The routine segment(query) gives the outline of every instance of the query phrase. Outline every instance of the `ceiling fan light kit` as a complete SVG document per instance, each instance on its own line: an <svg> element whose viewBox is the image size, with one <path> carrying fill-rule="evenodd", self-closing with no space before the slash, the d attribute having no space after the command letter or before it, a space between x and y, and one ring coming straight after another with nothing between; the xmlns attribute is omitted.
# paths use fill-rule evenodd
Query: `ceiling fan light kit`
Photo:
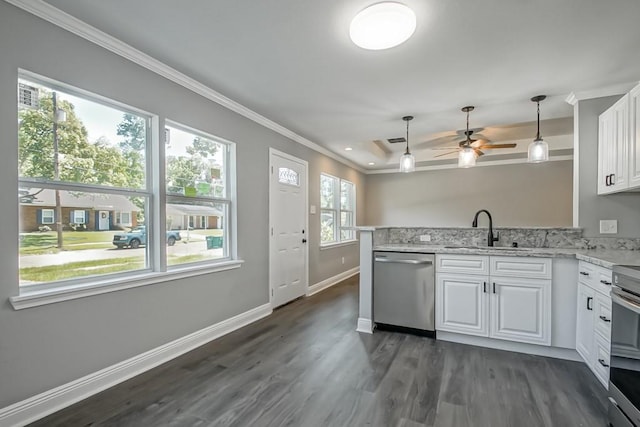
<svg viewBox="0 0 640 427"><path fill-rule="evenodd" d="M369 50L381 50L391 48L400 45L412 36L416 28L416 16L412 9L403 4L395 2L381 2L369 6L358 13L353 19L350 26L350 38L357 46Z"/></svg>
<svg viewBox="0 0 640 427"><path fill-rule="evenodd" d="M401 156L400 161L399 172L407 173L415 171L415 159L414 155L410 153L409 146L409 123L413 118L413 116L405 116L401 119L406 122L406 149L405 153Z"/></svg>
<svg viewBox="0 0 640 427"><path fill-rule="evenodd" d="M477 155L472 147L464 147L459 151L458 162L458 167L463 168L467 168L472 167L476 165L476 161Z"/></svg>
<svg viewBox="0 0 640 427"><path fill-rule="evenodd" d="M532 98L531 99L532 102L536 102L537 106L537 133L536 138L528 147L528 163L538 163L545 162L549 160L549 152L548 143L543 140L540 134L540 102L547 98L545 95L539 95Z"/></svg>

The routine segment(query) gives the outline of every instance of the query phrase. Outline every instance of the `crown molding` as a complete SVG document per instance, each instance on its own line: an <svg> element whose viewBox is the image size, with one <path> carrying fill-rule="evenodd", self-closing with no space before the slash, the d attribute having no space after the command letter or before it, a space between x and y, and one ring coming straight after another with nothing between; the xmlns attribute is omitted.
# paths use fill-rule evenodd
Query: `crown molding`
<svg viewBox="0 0 640 427"><path fill-rule="evenodd" d="M526 164L527 162L526 156L525 158L506 159L500 160L486 161L478 162L474 167L495 166L513 164ZM443 164L430 166L419 166L415 168L415 172L440 170L451 169L458 169L457 163L451 163L447 164ZM400 173L397 167L392 169L386 169L368 170L365 172L367 175ZM573 155L558 155L556 156L550 155L549 161L564 161L573 159Z"/></svg>
<svg viewBox="0 0 640 427"><path fill-rule="evenodd" d="M627 83L622 83L584 91L572 92L566 97L565 102L573 106L579 101L604 97L608 96L621 95L626 93L639 83L637 82L625 82Z"/></svg>
<svg viewBox="0 0 640 427"><path fill-rule="evenodd" d="M320 145L309 140L212 89L200 82L169 66L145 53L41 0L4 0L4 1L55 25L149 70L171 81L261 125L287 138L335 160L360 172L365 174L365 169Z"/></svg>

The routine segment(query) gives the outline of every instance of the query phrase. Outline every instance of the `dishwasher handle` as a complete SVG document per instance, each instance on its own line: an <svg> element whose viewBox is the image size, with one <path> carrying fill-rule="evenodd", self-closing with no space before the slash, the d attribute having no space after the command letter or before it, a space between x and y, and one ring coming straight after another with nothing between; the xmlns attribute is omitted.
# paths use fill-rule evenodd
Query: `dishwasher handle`
<svg viewBox="0 0 640 427"><path fill-rule="evenodd" d="M410 264L415 265L430 265L434 263L430 260L426 260L404 259L393 259L377 257L375 259L376 262L387 263Z"/></svg>

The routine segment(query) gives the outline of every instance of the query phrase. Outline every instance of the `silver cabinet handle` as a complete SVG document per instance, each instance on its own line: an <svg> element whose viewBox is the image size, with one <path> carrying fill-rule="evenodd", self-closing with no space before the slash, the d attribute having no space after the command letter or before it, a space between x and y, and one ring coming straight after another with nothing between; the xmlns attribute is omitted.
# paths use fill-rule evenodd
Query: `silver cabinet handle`
<svg viewBox="0 0 640 427"><path fill-rule="evenodd" d="M409 264L416 265L429 265L433 264L433 262L429 260L423 260L401 259L396 259L380 258L376 257L375 260L376 262L389 263Z"/></svg>

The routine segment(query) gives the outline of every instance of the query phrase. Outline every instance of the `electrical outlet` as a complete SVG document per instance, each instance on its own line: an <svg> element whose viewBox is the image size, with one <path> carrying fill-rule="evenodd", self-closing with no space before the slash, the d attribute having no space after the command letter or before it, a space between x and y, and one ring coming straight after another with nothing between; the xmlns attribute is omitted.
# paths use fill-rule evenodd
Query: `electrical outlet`
<svg viewBox="0 0 640 427"><path fill-rule="evenodd" d="M600 220L599 225L601 235L602 234L617 234L617 220Z"/></svg>
<svg viewBox="0 0 640 427"><path fill-rule="evenodd" d="M420 235L419 238L420 242L430 242L431 240L431 236L429 235Z"/></svg>
<svg viewBox="0 0 640 427"><path fill-rule="evenodd" d="M310 214L316 214L316 206L314 205L310 205Z"/></svg>
<svg viewBox="0 0 640 427"><path fill-rule="evenodd" d="M342 257L342 264L345 264L345 257Z"/></svg>

